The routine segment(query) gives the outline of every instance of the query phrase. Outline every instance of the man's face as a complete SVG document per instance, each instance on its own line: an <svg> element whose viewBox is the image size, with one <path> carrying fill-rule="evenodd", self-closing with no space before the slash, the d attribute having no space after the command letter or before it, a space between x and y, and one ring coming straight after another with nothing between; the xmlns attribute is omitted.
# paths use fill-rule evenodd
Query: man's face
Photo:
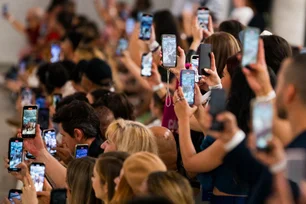
<svg viewBox="0 0 306 204"><path fill-rule="evenodd" d="M59 127L59 131L62 136L62 144L68 148L69 148L70 152L73 154L75 150L75 146L78 144L76 139L74 138L66 132L63 130L62 125L60 122Z"/></svg>
<svg viewBox="0 0 306 204"><path fill-rule="evenodd" d="M284 103L284 98L286 85L285 80L285 71L288 67L288 65L290 62L290 60L286 60L282 65L278 75L278 80L276 88L276 108L278 117L282 119L287 119L288 115L288 112L285 104Z"/></svg>
<svg viewBox="0 0 306 204"><path fill-rule="evenodd" d="M74 52L73 49L71 42L66 38L61 44L62 54L63 52L64 57L66 57L70 55Z"/></svg>
<svg viewBox="0 0 306 204"><path fill-rule="evenodd" d="M84 73L82 76L81 83L81 85L86 92L89 92L90 90L90 81L89 80L85 75Z"/></svg>

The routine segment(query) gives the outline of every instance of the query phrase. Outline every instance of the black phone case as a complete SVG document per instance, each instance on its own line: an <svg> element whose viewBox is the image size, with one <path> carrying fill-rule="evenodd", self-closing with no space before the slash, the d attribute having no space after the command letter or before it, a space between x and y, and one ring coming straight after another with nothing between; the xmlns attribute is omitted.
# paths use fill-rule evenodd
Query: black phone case
<svg viewBox="0 0 306 204"><path fill-rule="evenodd" d="M220 131L222 131L224 128L224 124L217 121L216 120L216 116L226 110L226 94L224 90L225 89L212 89L211 92L210 107L210 114L212 115L213 119L211 130Z"/></svg>
<svg viewBox="0 0 306 204"><path fill-rule="evenodd" d="M55 189L51 191L51 197L50 204L66 204L67 190L65 189Z"/></svg>
<svg viewBox="0 0 306 204"><path fill-rule="evenodd" d="M211 44L201 44L200 46L199 63L199 74L202 75L208 75L208 73L204 70L205 68L210 69L211 65L210 58L210 54L212 49L211 48Z"/></svg>

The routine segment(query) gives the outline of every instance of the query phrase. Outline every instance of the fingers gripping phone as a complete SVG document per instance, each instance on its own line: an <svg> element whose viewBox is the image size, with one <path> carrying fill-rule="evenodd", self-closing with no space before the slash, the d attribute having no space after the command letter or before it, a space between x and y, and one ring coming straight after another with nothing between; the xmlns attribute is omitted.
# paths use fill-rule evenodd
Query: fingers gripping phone
<svg viewBox="0 0 306 204"><path fill-rule="evenodd" d="M257 28L253 28L249 27L245 29L243 33L243 50L242 63L242 67L246 67L251 64L253 64L257 62L258 48L259 39L260 35L260 30Z"/></svg>
<svg viewBox="0 0 306 204"><path fill-rule="evenodd" d="M33 138L35 137L36 125L38 120L37 113L38 111L37 106L24 106L23 109L22 126L22 138Z"/></svg>
<svg viewBox="0 0 306 204"><path fill-rule="evenodd" d="M152 68L152 63L153 61L152 54L151 52L149 53L145 53L142 55L141 66L141 76L150 77L152 73L151 74Z"/></svg>
<svg viewBox="0 0 306 204"><path fill-rule="evenodd" d="M252 103L252 123L253 131L255 135L256 139L256 146L258 150L268 150L268 143L272 138L272 134L273 114L273 104L269 101L259 101L253 100Z"/></svg>
<svg viewBox="0 0 306 204"><path fill-rule="evenodd" d="M127 50L128 46L128 42L127 39L123 38L121 38L118 43L118 45L116 51L116 55L118 56L122 56L123 51Z"/></svg>
<svg viewBox="0 0 306 204"><path fill-rule="evenodd" d="M224 90L225 89L212 89L211 92L211 98L209 103L210 107L209 111L213 118L212 127L211 125L211 130L220 131L221 131L225 128L224 127L223 123L217 121L216 118L217 115L225 111L226 109L226 94Z"/></svg>
<svg viewBox="0 0 306 204"><path fill-rule="evenodd" d="M50 204L66 204L67 193L67 189L53 189L51 192L51 197Z"/></svg>
<svg viewBox="0 0 306 204"><path fill-rule="evenodd" d="M51 44L51 57L50 62L53 63L60 61L61 48L59 44L57 44L53 43L55 44Z"/></svg>
<svg viewBox="0 0 306 204"><path fill-rule="evenodd" d="M207 77L208 73L203 69L210 69L211 65L211 60L210 55L212 51L212 47L211 44L201 44L200 47L199 65L199 74L202 75L206 75Z"/></svg>
<svg viewBox="0 0 306 204"><path fill-rule="evenodd" d="M45 165L43 163L33 162L30 166L30 174L34 184L35 188L37 192L43 190L44 179L45 173Z"/></svg>
<svg viewBox="0 0 306 204"><path fill-rule="evenodd" d="M141 20L140 23L140 28L139 39L144 40L149 40L151 37L151 27L153 23L153 16L150 14L142 14Z"/></svg>
<svg viewBox="0 0 306 204"><path fill-rule="evenodd" d="M176 67L177 59L177 43L176 36L172 34L163 34L162 37L162 58L163 66L167 68Z"/></svg>
<svg viewBox="0 0 306 204"><path fill-rule="evenodd" d="M21 169L16 167L22 162L23 154L23 139L21 138L11 138L9 141L9 154L8 156L9 160L9 164L8 171L20 171Z"/></svg>
<svg viewBox="0 0 306 204"><path fill-rule="evenodd" d="M192 66L192 70L196 71L195 72L195 82L198 83L199 81L200 76L199 73L198 66L199 68L199 55L192 55L191 58L190 62Z"/></svg>
<svg viewBox="0 0 306 204"><path fill-rule="evenodd" d="M56 140L56 133L54 129L50 129L48 130L44 130L43 133L43 138L45 142L46 146L47 149L50 154L54 156L56 154L56 150L55 149L57 145Z"/></svg>
<svg viewBox="0 0 306 204"><path fill-rule="evenodd" d="M206 7L199 7L197 12L197 16L198 22L201 28L206 29L204 30L208 30L209 16L209 9Z"/></svg>
<svg viewBox="0 0 306 204"><path fill-rule="evenodd" d="M22 190L16 189L10 189L9 191L8 198L11 204L15 204L13 200L13 199L17 199L17 200L21 201L21 198Z"/></svg>
<svg viewBox="0 0 306 204"><path fill-rule="evenodd" d="M195 77L195 72L192 70L182 70L180 76L180 86L182 87L184 95L184 97L187 101L189 105L193 105L194 103L194 99L195 93L194 95Z"/></svg>
<svg viewBox="0 0 306 204"><path fill-rule="evenodd" d="M79 144L75 146L75 158L79 158L86 157L88 154L88 145L86 144Z"/></svg>

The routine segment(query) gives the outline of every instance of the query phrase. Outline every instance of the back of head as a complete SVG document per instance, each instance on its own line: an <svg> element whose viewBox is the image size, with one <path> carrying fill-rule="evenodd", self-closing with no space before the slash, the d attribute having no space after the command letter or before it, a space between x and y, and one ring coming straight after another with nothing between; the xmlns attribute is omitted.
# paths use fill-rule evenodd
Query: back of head
<svg viewBox="0 0 306 204"><path fill-rule="evenodd" d="M72 78L72 72L76 69L76 65L73 61L69 60L65 60L60 62L62 66L66 69L67 73L68 73L69 79L70 81Z"/></svg>
<svg viewBox="0 0 306 204"><path fill-rule="evenodd" d="M80 84L82 76L82 74L83 70L87 68L88 64L88 61L84 60L80 60L82 61L79 61L72 71L71 74L71 79L74 83L79 84Z"/></svg>
<svg viewBox="0 0 306 204"><path fill-rule="evenodd" d="M53 63L49 64L49 67L46 73L45 72L46 86L47 91L50 95L54 90L56 88L62 88L66 83L69 79L69 74L66 68L59 62L57 63Z"/></svg>
<svg viewBox="0 0 306 204"><path fill-rule="evenodd" d="M104 106L105 105L93 104L93 106L98 117L99 117L100 123L100 129L102 137L105 137L105 134L106 130L108 127L115 119L114 115L111 110ZM104 140L106 139L104 138L103 138Z"/></svg>
<svg viewBox="0 0 306 204"><path fill-rule="evenodd" d="M107 194L108 201L112 200L113 197L115 192L115 185L114 179L119 176L123 165L123 161L114 157L113 157L107 156L109 157L100 157L97 159L95 167L98 174L100 178L100 183L104 185L106 184L107 186Z"/></svg>
<svg viewBox="0 0 306 204"><path fill-rule="evenodd" d="M71 95L69 95L65 97L58 103L56 107L56 111L58 110L65 105L67 105L72 102L75 101L82 101L88 103L90 102L88 100L85 93L81 92L77 92Z"/></svg>
<svg viewBox="0 0 306 204"><path fill-rule="evenodd" d="M100 155L99 158L109 157L113 157L120 160L120 161L124 162L130 155L129 153L121 151L117 151L113 152L106 152Z"/></svg>
<svg viewBox="0 0 306 204"><path fill-rule="evenodd" d="M150 129L155 137L158 148L159 156L165 164L166 165L168 170L177 170L177 149L175 140L173 135L171 131L164 127L151 127Z"/></svg>
<svg viewBox="0 0 306 204"><path fill-rule="evenodd" d="M157 155L158 154L158 150L155 138L152 133L147 127L142 124L138 122L120 119L118 119L110 124L107 129L105 135L107 139L111 142L115 144L118 151L123 151L127 152L131 154L138 152L144 151L153 153Z"/></svg>
<svg viewBox="0 0 306 204"><path fill-rule="evenodd" d="M99 119L94 110L89 104L83 101L72 101L72 102L66 105L65 105L58 110L53 117L53 121L56 123L61 123L62 125L63 130L68 133L71 137L74 137L74 130L76 129L80 129L84 135L85 139L92 138L96 138L101 137L100 128L100 124Z"/></svg>
<svg viewBox="0 0 306 204"><path fill-rule="evenodd" d="M212 52L213 52L215 56L216 66L218 73L221 78L223 71L223 70L226 64L226 62L229 57L234 55L240 51L240 46L236 39L231 34L223 32L217 32L210 36L211 37L206 38L204 42L207 44L211 44L212 48Z"/></svg>
<svg viewBox="0 0 306 204"><path fill-rule="evenodd" d="M71 28L73 18L74 14L68 13L70 12L62 11L57 15L56 19L57 23L62 26L62 28L66 30L67 31L69 31Z"/></svg>
<svg viewBox="0 0 306 204"><path fill-rule="evenodd" d="M175 204L167 199L168 198L156 196L149 195L151 196L142 196L134 198L126 203L129 204L145 204L143 203L148 204Z"/></svg>
<svg viewBox="0 0 306 204"><path fill-rule="evenodd" d="M149 175L147 182L148 193L158 196L162 196L167 198L175 204L190 204L194 203L193 196L193 192L188 180L179 174L173 171L170 171L166 172L154 172Z"/></svg>
<svg viewBox="0 0 306 204"><path fill-rule="evenodd" d="M239 21L233 20L229 20L222 22L219 26L219 31L221 32L225 32L230 34L234 36L238 42L240 41L239 38L239 33L246 28L245 27L245 26L240 23Z"/></svg>
<svg viewBox="0 0 306 204"><path fill-rule="evenodd" d="M276 75L277 74L280 68L280 66L282 62L285 58L293 56L292 55L292 51L291 47L287 41L283 38L279 36L275 35L267 35L265 36L261 36L264 42L265 56L266 62L268 66L272 68Z"/></svg>
<svg viewBox="0 0 306 204"><path fill-rule="evenodd" d="M85 158L76 159L71 161L68 166L67 171L67 176L66 176L69 189L71 192L71 198L69 202L69 203L74 204L95 203L99 203L98 199L95 197L95 193L93 189L92 190L92 185L91 178L92 176L95 163L95 159L90 157L83 157Z"/></svg>
<svg viewBox="0 0 306 204"><path fill-rule="evenodd" d="M159 157L154 154L147 152L139 152L132 155L128 158L126 160L123 165L124 177L129 185L133 190L134 194L137 195L142 191L141 186L142 188L143 183L148 176L152 173L158 171L167 171L167 169L165 165Z"/></svg>

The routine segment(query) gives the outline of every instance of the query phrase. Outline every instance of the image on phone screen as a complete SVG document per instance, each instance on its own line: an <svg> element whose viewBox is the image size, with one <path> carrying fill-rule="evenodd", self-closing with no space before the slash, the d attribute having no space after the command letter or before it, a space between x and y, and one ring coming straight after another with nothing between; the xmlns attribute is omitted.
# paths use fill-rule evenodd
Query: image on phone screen
<svg viewBox="0 0 306 204"><path fill-rule="evenodd" d="M176 39L175 35L163 35L162 38L162 50L163 58L162 56L163 62L163 66L168 67L175 67L176 65L176 56L177 58L176 48L177 42L176 44Z"/></svg>
<svg viewBox="0 0 306 204"><path fill-rule="evenodd" d="M30 88L24 87L21 90L21 102L22 106L27 106L32 104L33 98L32 90Z"/></svg>
<svg viewBox="0 0 306 204"><path fill-rule="evenodd" d="M197 15L199 26L206 30L208 29L209 15L209 10L208 10L205 8L199 8L197 12Z"/></svg>
<svg viewBox="0 0 306 204"><path fill-rule="evenodd" d="M254 101L253 104L252 117L252 121L253 131L256 137L256 145L258 149L263 149L267 148L268 141L273 138L272 137L272 131L273 111L273 106L271 102L258 102Z"/></svg>
<svg viewBox="0 0 306 204"><path fill-rule="evenodd" d="M21 200L21 197L22 191L17 189L12 189L9 191L9 195L8 198L11 204L15 204L16 203L12 200L14 199Z"/></svg>
<svg viewBox="0 0 306 204"><path fill-rule="evenodd" d="M86 157L88 154L88 146L77 146L76 149L75 158L79 158Z"/></svg>
<svg viewBox="0 0 306 204"><path fill-rule="evenodd" d="M190 64L191 62L192 70L196 71L195 72L195 81L196 83L199 82L199 72L198 68L199 64L199 56L197 55L193 55L191 58Z"/></svg>
<svg viewBox="0 0 306 204"><path fill-rule="evenodd" d="M46 147L48 151L51 155L55 155L56 152L57 151L52 149L56 148L56 135L55 130L51 129L49 130L47 130L43 131L43 136L46 146Z"/></svg>
<svg viewBox="0 0 306 204"><path fill-rule="evenodd" d="M134 30L135 26L135 20L132 18L128 18L126 21L126 33L129 35L131 35Z"/></svg>
<svg viewBox="0 0 306 204"><path fill-rule="evenodd" d="M38 122L40 126L41 130L43 130L48 129L49 125L49 108L40 108L38 111Z"/></svg>
<svg viewBox="0 0 306 204"><path fill-rule="evenodd" d="M50 62L53 63L60 61L61 48L59 44L52 44L51 47L51 57Z"/></svg>
<svg viewBox="0 0 306 204"><path fill-rule="evenodd" d="M60 94L54 94L53 97L53 104L54 108L56 108L58 104L61 100L62 99L62 95Z"/></svg>
<svg viewBox="0 0 306 204"><path fill-rule="evenodd" d="M244 67L248 65L253 64L257 62L258 47L260 30L256 28L247 28L244 32L243 49L242 66Z"/></svg>
<svg viewBox="0 0 306 204"><path fill-rule="evenodd" d="M151 37L151 28L153 21L153 16L148 14L143 14L141 18L140 24L140 28L139 39L145 40L149 40Z"/></svg>
<svg viewBox="0 0 306 204"><path fill-rule="evenodd" d="M150 52L151 53L144 54L142 55L141 70L141 75L144 76L148 77L151 76L152 64L152 53Z"/></svg>
<svg viewBox="0 0 306 204"><path fill-rule="evenodd" d="M11 139L9 145L10 145L9 150L9 171L18 171L17 165L21 163L22 162L23 152L23 140L18 138L14 139L15 138Z"/></svg>
<svg viewBox="0 0 306 204"><path fill-rule="evenodd" d="M41 107L42 108L47 108L47 105L45 96L37 96L36 100L36 104L40 110Z"/></svg>
<svg viewBox="0 0 306 204"><path fill-rule="evenodd" d="M25 135L31 135L35 136L35 129L37 122L37 107L33 106L32 106L28 108L27 107L26 105L23 110L23 118L22 133L23 137Z"/></svg>
<svg viewBox="0 0 306 204"><path fill-rule="evenodd" d="M41 163L32 163L30 166L30 172L32 180L33 180L36 191L42 191L43 189L44 178L45 172L45 165Z"/></svg>
<svg viewBox="0 0 306 204"><path fill-rule="evenodd" d="M194 104L194 92L195 76L195 72L192 70L183 70L181 73L181 81L180 79L181 86L183 90L184 96L188 103L190 105Z"/></svg>
<svg viewBox="0 0 306 204"><path fill-rule="evenodd" d="M119 40L119 41L116 51L116 55L118 56L122 55L122 52L126 50L128 47L128 41L126 39L122 38Z"/></svg>

